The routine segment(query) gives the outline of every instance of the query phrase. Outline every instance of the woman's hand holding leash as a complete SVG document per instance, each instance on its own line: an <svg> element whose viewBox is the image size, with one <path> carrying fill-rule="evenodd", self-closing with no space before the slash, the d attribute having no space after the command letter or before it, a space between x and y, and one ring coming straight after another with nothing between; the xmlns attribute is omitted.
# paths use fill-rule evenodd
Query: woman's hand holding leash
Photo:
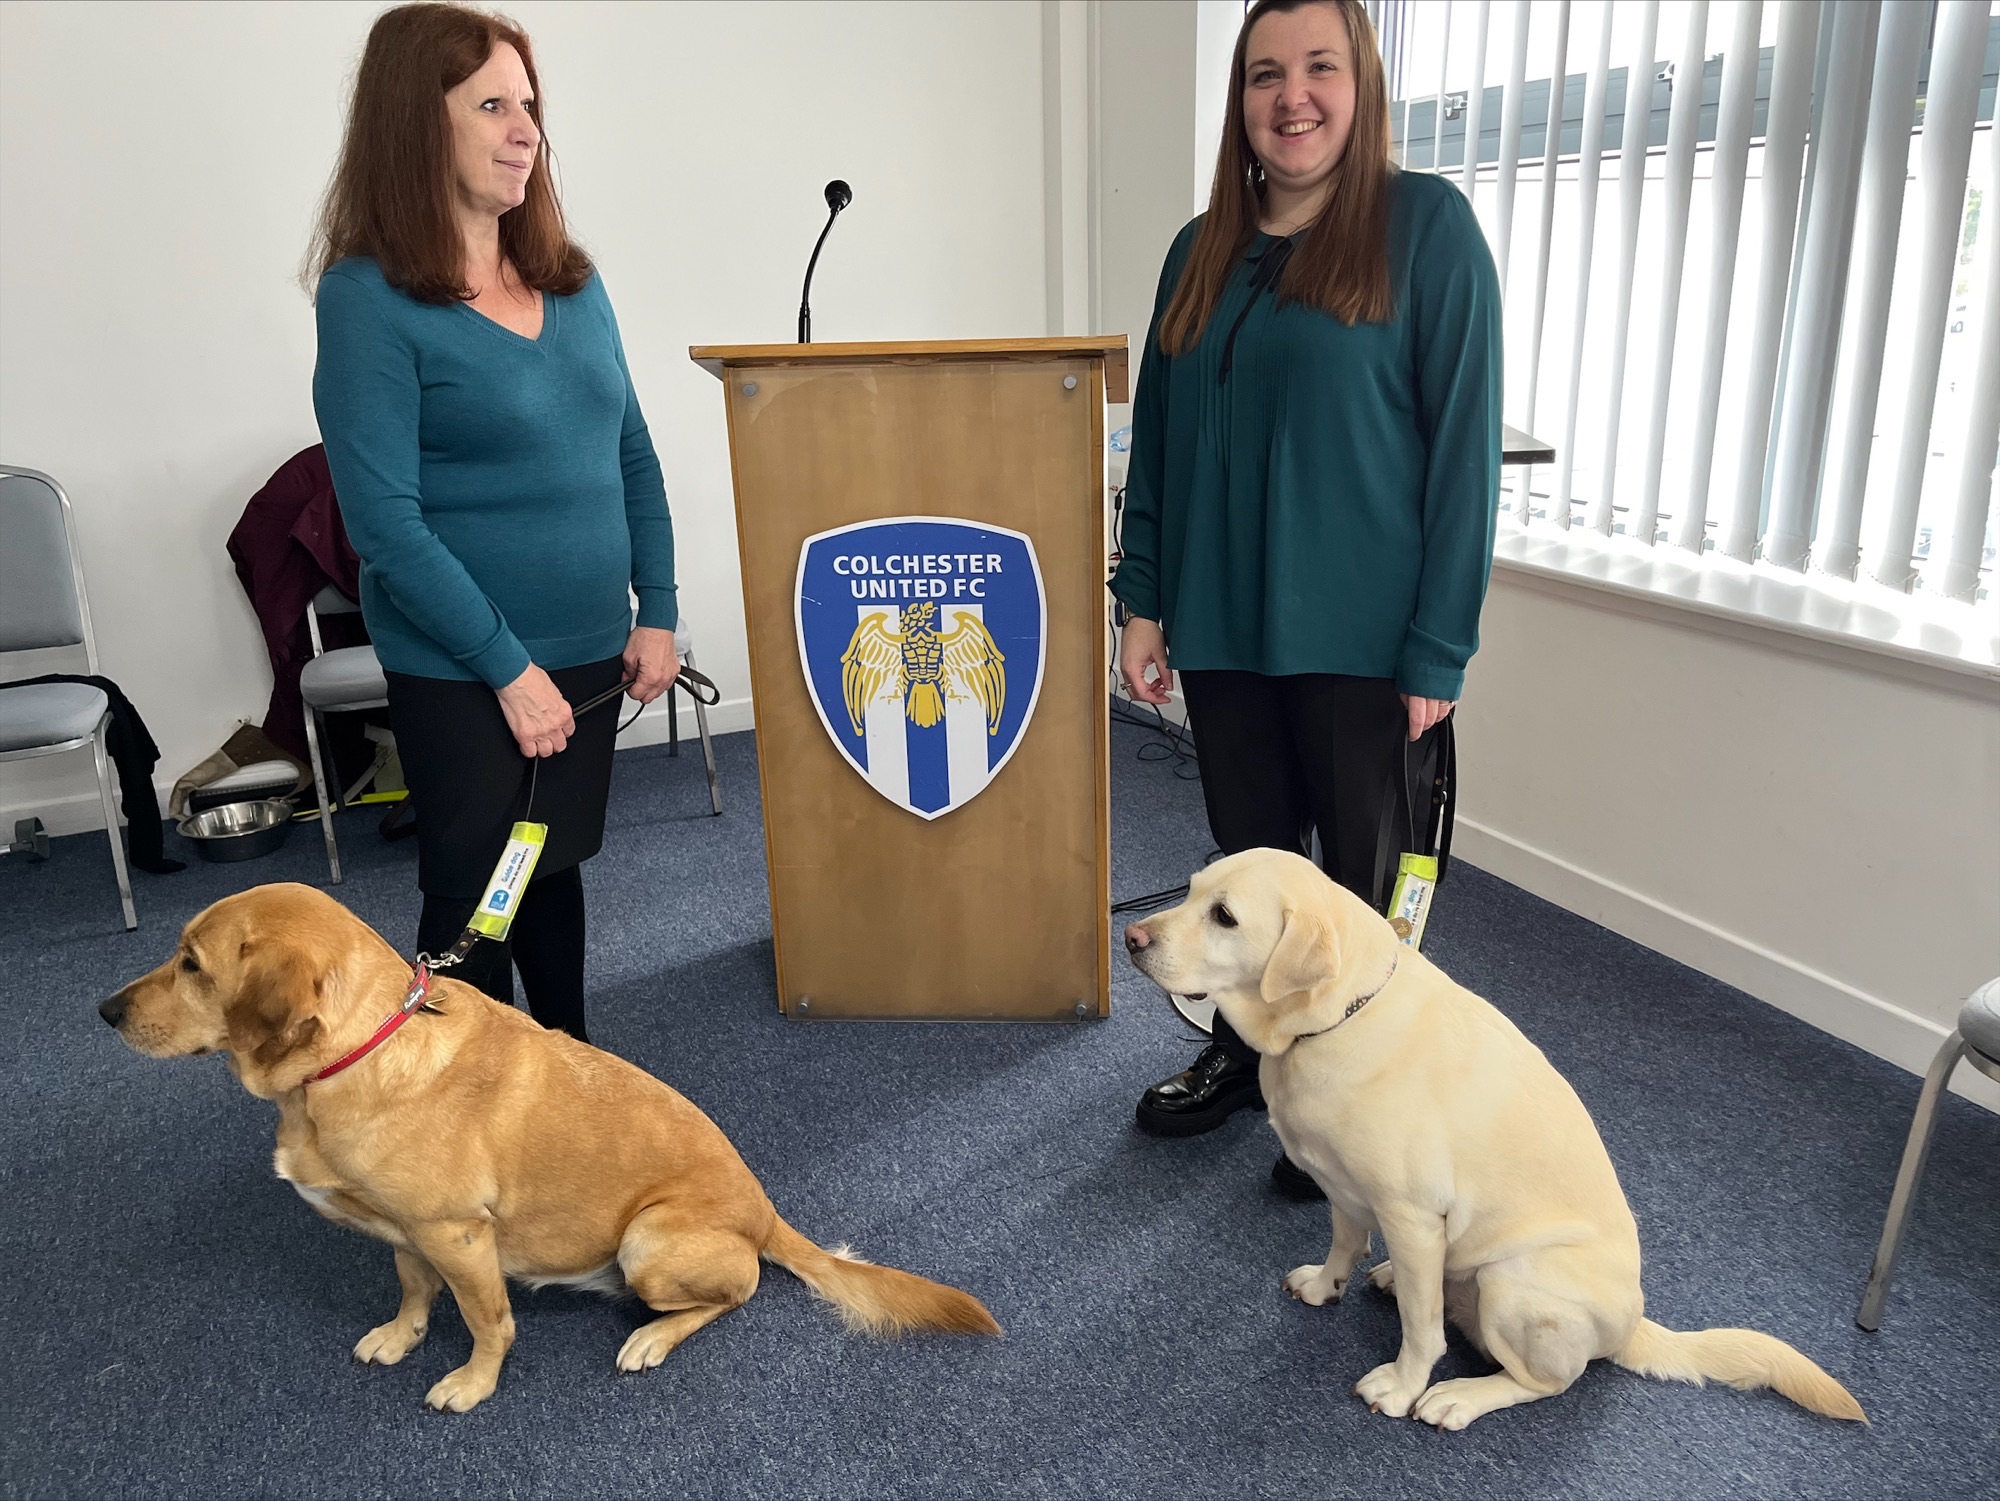
<svg viewBox="0 0 2000 1501"><path fill-rule="evenodd" d="M1172 683L1166 642L1157 622L1130 616L1121 630L1119 670L1128 691L1134 699L1147 704L1164 705L1170 702ZM1147 673L1150 667L1156 675L1149 680Z"/></svg>
<svg viewBox="0 0 2000 1501"><path fill-rule="evenodd" d="M673 631L658 628L638 627L631 632L623 657L624 670L630 681L626 694L642 706L651 703L670 690L680 669Z"/></svg>
<svg viewBox="0 0 2000 1501"><path fill-rule="evenodd" d="M1407 694L1400 694L1409 714L1409 741L1415 742L1452 712L1456 701L1420 697Z"/></svg>
<svg viewBox="0 0 2000 1501"><path fill-rule="evenodd" d="M575 728L571 708L546 672L533 662L516 680L496 691L502 711L524 757L533 758L552 756L564 750Z"/></svg>

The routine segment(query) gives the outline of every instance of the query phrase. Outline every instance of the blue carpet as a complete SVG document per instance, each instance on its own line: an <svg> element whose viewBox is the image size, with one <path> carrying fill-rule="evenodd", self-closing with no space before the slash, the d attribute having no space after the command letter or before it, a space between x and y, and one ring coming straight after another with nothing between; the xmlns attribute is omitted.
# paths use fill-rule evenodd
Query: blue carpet
<svg viewBox="0 0 2000 1501"><path fill-rule="evenodd" d="M1851 1387L1875 1420L1866 1430L1814 1418L1774 1395L1654 1384L1600 1363L1564 1397L1491 1416L1457 1436L1371 1415L1348 1391L1398 1340L1392 1304L1371 1292L1317 1311L1279 1292L1282 1271L1325 1252L1324 1210L1281 1202L1265 1186L1276 1143L1260 1115L1184 1143L1143 1138L1130 1122L1136 1093L1192 1056L1191 1033L1122 962L1110 1021L1074 1027L785 1023L775 1011L752 737L719 741L728 812L709 819L698 761L644 749L620 756L605 852L588 866L593 1034L688 1094L728 1131L786 1216L808 1234L975 1290L1009 1330L1005 1341L866 1340L776 1268L755 1298L643 1376L619 1376L612 1358L643 1310L579 1294L515 1291L519 1336L495 1398L463 1418L423 1411L422 1393L470 1349L447 1295L426 1344L394 1370L352 1365L351 1344L397 1302L389 1251L322 1220L270 1173L273 1110L239 1091L218 1060L154 1063L129 1052L93 1012L101 997L163 958L179 925L209 901L256 881L326 879L314 829L262 862L135 878L142 930L122 933L102 835L58 840L48 864L0 859L0 1350L5 1496L773 1496L1940 1497L2000 1492L2000 1120L1954 1098L1947 1105L1883 1333L1867 1337L1851 1322L1917 1089L1909 1075L1461 863L1444 889L1426 951L1514 1018L1568 1076L1594 1112L1642 1226L1650 1313L1675 1328L1748 1323L1798 1344ZM1136 757L1143 733L1114 730L1114 887L1121 897L1180 882L1209 848L1197 785ZM414 848L385 845L361 815L342 818L346 903L407 951L415 933ZM1482 1368L1455 1339L1440 1376Z"/></svg>

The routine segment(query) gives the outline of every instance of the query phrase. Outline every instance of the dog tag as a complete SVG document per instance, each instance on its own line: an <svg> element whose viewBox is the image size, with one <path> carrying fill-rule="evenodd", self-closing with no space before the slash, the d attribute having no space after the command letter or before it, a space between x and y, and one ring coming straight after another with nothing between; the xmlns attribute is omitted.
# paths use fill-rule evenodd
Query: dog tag
<svg viewBox="0 0 2000 1501"><path fill-rule="evenodd" d="M1405 853L1400 856L1397 880L1388 913L1390 923L1402 944L1419 949L1430 909L1437 876L1437 862L1434 857Z"/></svg>
<svg viewBox="0 0 2000 1501"><path fill-rule="evenodd" d="M545 842L547 826L539 823L517 822L512 827L509 839L489 880L486 892L468 923L470 929L493 941L504 941Z"/></svg>

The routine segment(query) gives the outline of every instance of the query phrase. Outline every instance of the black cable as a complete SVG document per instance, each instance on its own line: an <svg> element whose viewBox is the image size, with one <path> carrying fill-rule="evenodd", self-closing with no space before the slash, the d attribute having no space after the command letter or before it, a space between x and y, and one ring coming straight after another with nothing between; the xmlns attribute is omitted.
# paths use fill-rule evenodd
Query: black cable
<svg viewBox="0 0 2000 1501"><path fill-rule="evenodd" d="M1157 706L1145 705L1151 715L1150 719L1135 705L1115 697L1111 701L1111 718L1151 732L1158 738L1140 746L1135 753L1136 760L1153 763L1172 761L1176 778L1195 781L1199 776L1198 760L1191 737L1184 727L1167 720Z"/></svg>
<svg viewBox="0 0 2000 1501"><path fill-rule="evenodd" d="M1183 780L1199 779L1199 767L1191 739L1185 728L1166 719L1157 706L1145 705L1151 712L1149 717L1127 701L1113 697L1110 706L1112 719L1149 732L1154 738L1136 748L1135 759L1149 763L1171 762L1174 776ZM1110 909L1114 915L1160 907L1179 900L1188 892L1187 882L1176 887L1115 902ZM1210 853L1204 864L1220 855L1218 850Z"/></svg>
<svg viewBox="0 0 2000 1501"><path fill-rule="evenodd" d="M1189 883L1183 883L1179 886L1114 903L1109 910L1113 915L1150 909L1178 901L1187 895Z"/></svg>
<svg viewBox="0 0 2000 1501"><path fill-rule="evenodd" d="M1114 915L1129 912L1148 910L1179 901L1186 896L1190 888L1190 883L1183 883L1175 887L1114 903L1110 910ZM1212 849L1204 858L1204 866L1221 857L1220 849Z"/></svg>

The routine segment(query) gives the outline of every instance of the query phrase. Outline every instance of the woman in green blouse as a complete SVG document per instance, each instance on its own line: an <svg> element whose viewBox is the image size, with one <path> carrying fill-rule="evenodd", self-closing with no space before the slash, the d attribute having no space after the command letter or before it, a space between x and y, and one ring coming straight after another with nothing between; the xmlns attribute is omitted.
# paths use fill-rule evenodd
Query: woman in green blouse
<svg viewBox="0 0 2000 1501"><path fill-rule="evenodd" d="M1493 262L1469 203L1445 180L1392 167L1386 81L1372 28L1358 0L1259 0L1246 17L1231 67L1240 128L1225 130L1208 212L1183 228L1165 261L1138 391L1115 594L1125 607L1119 670L1134 699L1164 705L1177 668L1194 736L1212 835L1225 854L1256 846L1306 850L1316 829L1327 873L1380 908L1376 848L1399 753L1452 711L1472 652L1492 556L1501 430L1501 306ZM1254 1052L1217 1016L1213 1041L1189 1069L1145 1091L1138 1123L1158 1135L1195 1135L1260 1102ZM1310 1194L1311 1180L1280 1159L1278 1186Z"/></svg>

